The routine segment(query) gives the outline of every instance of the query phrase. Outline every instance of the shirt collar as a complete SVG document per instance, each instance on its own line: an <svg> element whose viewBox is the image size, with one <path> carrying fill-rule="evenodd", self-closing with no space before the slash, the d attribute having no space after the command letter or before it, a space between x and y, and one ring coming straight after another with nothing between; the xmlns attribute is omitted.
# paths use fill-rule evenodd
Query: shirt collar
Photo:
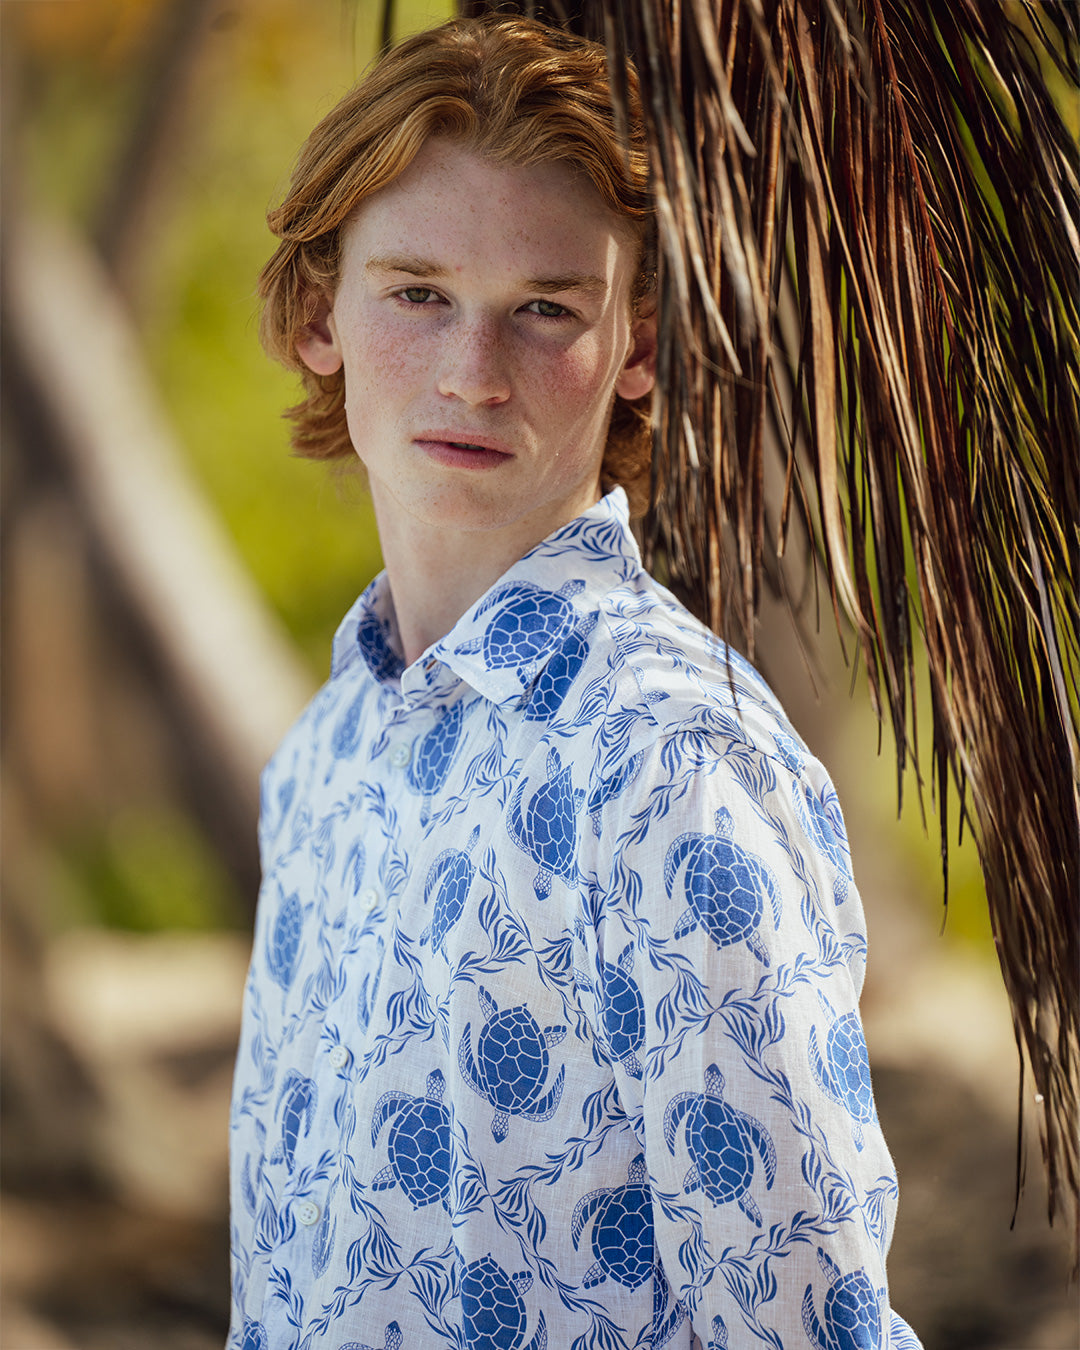
<svg viewBox="0 0 1080 1350"><path fill-rule="evenodd" d="M549 536L512 566L443 637L406 669L400 656L392 602L385 572L375 579L345 617L334 640L332 673L335 677L362 656L377 681L400 680L403 695L419 694L440 683L446 668L495 704L518 702L550 660L579 628L591 628L603 597L641 569L640 554L630 529L627 499L622 488L615 488L587 511Z"/></svg>

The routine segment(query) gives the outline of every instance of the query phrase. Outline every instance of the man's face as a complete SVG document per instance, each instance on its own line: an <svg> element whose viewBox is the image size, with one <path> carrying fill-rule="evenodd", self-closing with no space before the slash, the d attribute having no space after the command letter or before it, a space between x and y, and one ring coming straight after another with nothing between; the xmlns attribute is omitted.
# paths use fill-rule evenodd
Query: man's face
<svg viewBox="0 0 1080 1350"><path fill-rule="evenodd" d="M408 543L457 531L492 531L526 550L598 500L600 468L614 394L638 398L653 386L652 324L631 314L631 291L637 268L637 242L587 179L563 165L500 166L454 141L432 138L398 180L365 201L344 235L340 281L331 305L304 334L297 350L310 368L325 375L344 368L348 426L353 445L367 469L380 530Z"/></svg>

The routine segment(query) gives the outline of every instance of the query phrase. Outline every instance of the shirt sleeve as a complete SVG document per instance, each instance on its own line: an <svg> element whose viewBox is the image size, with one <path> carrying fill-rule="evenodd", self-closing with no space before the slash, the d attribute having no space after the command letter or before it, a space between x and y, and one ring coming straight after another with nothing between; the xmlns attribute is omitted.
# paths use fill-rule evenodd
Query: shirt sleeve
<svg viewBox="0 0 1080 1350"><path fill-rule="evenodd" d="M858 1005L866 959L864 923L837 798L821 766L793 746L776 758L744 742L689 735L670 738L648 754L596 857L594 926L604 1009L617 1013L631 973L645 1011L644 1041L636 1061L612 1058L619 1092L644 1147L658 1254L665 1277L704 1346L918 1347L918 1341L888 1306L885 1265L897 1198L896 1174L877 1120Z"/></svg>

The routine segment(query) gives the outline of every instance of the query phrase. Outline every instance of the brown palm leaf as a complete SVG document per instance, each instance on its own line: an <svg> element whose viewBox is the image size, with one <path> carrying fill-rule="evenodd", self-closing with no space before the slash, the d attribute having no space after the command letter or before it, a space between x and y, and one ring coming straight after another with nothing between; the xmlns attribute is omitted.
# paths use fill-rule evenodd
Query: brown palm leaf
<svg viewBox="0 0 1080 1350"><path fill-rule="evenodd" d="M752 645L762 580L784 582L783 553L794 523L823 558L834 606L854 623L879 714L892 722L900 774L914 744L915 668L925 652L931 687L933 772L947 876L946 802L951 780L978 841L994 933L1024 1066L1034 1078L1051 1207L1077 1204L1079 737L1080 630L1077 448L1080 443L1077 143L1060 110L1078 95L1080 13L1069 0L600 0L504 5L605 41L613 59L635 58L648 122L659 231L661 330L652 509L644 524L650 561L712 625ZM774 447L786 468L780 501L767 501L765 468Z"/></svg>

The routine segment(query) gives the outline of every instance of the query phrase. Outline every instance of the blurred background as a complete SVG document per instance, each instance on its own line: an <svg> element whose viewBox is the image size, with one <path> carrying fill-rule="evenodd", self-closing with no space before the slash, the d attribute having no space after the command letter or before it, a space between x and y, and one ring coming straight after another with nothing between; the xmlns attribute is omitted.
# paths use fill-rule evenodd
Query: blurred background
<svg viewBox="0 0 1080 1350"><path fill-rule="evenodd" d="M0 520L3 768L2 974L0 1346L5 1350L196 1350L222 1346L228 1324L227 1117L232 1061L258 876L255 843L258 769L325 673L335 624L380 565L371 508L359 477L291 458L281 411L297 398L297 384L260 353L254 278L272 248L263 213L280 195L303 137L364 70L379 45L382 5L369 0L4 0L0 7L2 70L2 466ZM1018 1065L973 849L953 842L947 915L935 831L924 830L917 777L906 777L900 819L894 757L824 615L818 648L804 653L780 610L765 620L761 663L807 741L832 771L845 806L871 938L864 1010L879 1110L901 1177L901 1206L890 1269L893 1301L934 1350L1074 1350L1080 1343L1076 1288L1066 1285L1067 1234L1048 1227L1037 1139L1026 1141L1026 1187L1014 1218ZM399 0L392 13L395 37L448 16L450 3Z"/></svg>

